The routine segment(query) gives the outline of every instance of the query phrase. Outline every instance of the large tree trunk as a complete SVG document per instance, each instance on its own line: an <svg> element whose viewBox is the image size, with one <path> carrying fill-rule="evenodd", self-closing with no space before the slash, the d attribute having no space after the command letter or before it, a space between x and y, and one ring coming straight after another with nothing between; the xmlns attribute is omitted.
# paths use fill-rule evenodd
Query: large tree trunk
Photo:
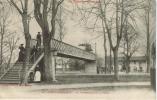
<svg viewBox="0 0 157 100"><path fill-rule="evenodd" d="M130 57L128 55L126 58L126 73L129 73L130 72L129 67L130 69Z"/></svg>
<svg viewBox="0 0 157 100"><path fill-rule="evenodd" d="M114 59L114 76L115 80L119 80L118 73L118 49L114 49L113 51Z"/></svg>
<svg viewBox="0 0 157 100"><path fill-rule="evenodd" d="M51 45L50 47L51 44L50 43L49 34L47 29L43 29L43 35L44 33L43 38L44 52L44 69L42 75L43 73L43 81L47 83L48 83L52 82L53 78L52 72L51 57L51 50L50 52Z"/></svg>
<svg viewBox="0 0 157 100"><path fill-rule="evenodd" d="M28 66L26 65L28 65L30 60L29 61L30 57L30 43L31 37L29 33L29 27L28 23L29 25L27 18L27 14L23 14L22 19L24 31L25 37L25 43L26 41L25 50L25 54L24 63L22 69L24 72L20 73L22 74L21 84L25 84L25 86L28 82L27 83L27 78L28 78L26 74L28 70Z"/></svg>
<svg viewBox="0 0 157 100"><path fill-rule="evenodd" d="M26 48L25 56L24 67L23 65L24 71L24 84L27 84L28 82L28 78L27 74L28 70L28 66L30 59L30 43L31 37L30 36L25 38L28 38L26 40L26 44L25 48Z"/></svg>

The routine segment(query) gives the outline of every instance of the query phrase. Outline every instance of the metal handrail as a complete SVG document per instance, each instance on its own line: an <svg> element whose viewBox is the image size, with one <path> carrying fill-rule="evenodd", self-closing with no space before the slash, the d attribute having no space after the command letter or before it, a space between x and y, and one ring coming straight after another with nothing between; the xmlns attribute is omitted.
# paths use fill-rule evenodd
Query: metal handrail
<svg viewBox="0 0 157 100"><path fill-rule="evenodd" d="M35 56L35 53L32 53L34 54L30 56L29 63L31 60L31 58Z"/></svg>
<svg viewBox="0 0 157 100"><path fill-rule="evenodd" d="M67 45L68 47L72 47L80 51L86 53L84 54L88 54L92 56L95 56L96 54L92 52L87 52L87 51L77 47L64 42L60 41L56 39L52 38L52 42L57 42L61 44L62 45ZM31 39L36 41L38 40L35 39Z"/></svg>
<svg viewBox="0 0 157 100"><path fill-rule="evenodd" d="M8 72L8 71L12 69L15 65L13 65L13 66L8 68L0 77L0 81ZM23 70L22 69L21 67L19 71L18 70L19 78L20 78L21 73L19 73ZM30 60L31 60L31 59L35 54L35 52L32 56L31 54ZM30 62L31 61L29 61L29 62ZM20 63L19 62L19 64L20 64Z"/></svg>
<svg viewBox="0 0 157 100"><path fill-rule="evenodd" d="M14 65L13 66L8 68L7 71L4 72L0 77L1 80L8 72L8 71L12 69Z"/></svg>
<svg viewBox="0 0 157 100"><path fill-rule="evenodd" d="M31 72L31 70L33 70L36 67L37 64L39 64L37 63L37 64L36 63L34 63L30 69L28 69L28 72L26 72L26 75L28 74L27 78L29 76L29 74ZM22 68L19 71L18 73L19 73L19 79L21 78L21 71L22 71ZM35 57L35 53L33 55L32 54L29 61L30 62L32 57ZM39 52L39 55L40 55L40 52ZM39 58L37 60L41 57L39 56ZM20 81L19 84L20 84ZM42 54L44 56L44 55ZM35 61L34 61L35 62Z"/></svg>
<svg viewBox="0 0 157 100"><path fill-rule="evenodd" d="M51 39L54 40L58 42L60 42L64 44L75 48L85 52L89 54L91 54L95 55L95 53L91 52L87 52L87 51L75 46L69 44L58 40L53 38Z"/></svg>
<svg viewBox="0 0 157 100"><path fill-rule="evenodd" d="M44 53L42 53L35 62L32 66L28 71L26 74L27 79L29 75L32 70L35 69L36 66L44 56Z"/></svg>
<svg viewBox="0 0 157 100"><path fill-rule="evenodd" d="M0 81L3 77L4 76L5 76L10 69L14 67L9 67L6 72L4 72L0 77Z"/></svg>

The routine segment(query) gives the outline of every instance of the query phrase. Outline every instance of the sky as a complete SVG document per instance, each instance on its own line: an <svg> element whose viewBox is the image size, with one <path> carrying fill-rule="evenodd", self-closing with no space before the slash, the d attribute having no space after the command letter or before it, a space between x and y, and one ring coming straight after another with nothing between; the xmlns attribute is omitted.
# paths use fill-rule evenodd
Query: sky
<svg viewBox="0 0 157 100"><path fill-rule="evenodd" d="M72 14L70 14L66 13L65 18L65 25L66 33L64 38L63 41L74 46L80 47L78 45L81 43L85 43L87 42L91 44L94 50L96 46L96 52L98 56L103 57L104 57L103 36L99 36L100 33L87 30L83 27L86 27L82 24L79 24L79 20L81 19L81 16L77 16L80 14L78 14L79 12L75 11L78 9L75 6L69 3L65 3L65 8L70 12L76 12ZM11 18L13 22L16 25L12 25L11 29L12 29L17 32L17 36L20 37L20 41L19 44L24 43L24 37L22 33L23 31L21 20L21 18L16 10L14 8L14 10L11 14ZM32 38L36 38L37 32L41 32L41 30L34 17L32 17L30 21L30 31ZM139 53L136 55L144 55L143 53ZM108 49L108 54L109 52L109 47ZM30 2L29 5L32 5ZM31 7L30 9L32 9ZM143 37L143 34L142 35ZM97 37L99 38L96 38Z"/></svg>

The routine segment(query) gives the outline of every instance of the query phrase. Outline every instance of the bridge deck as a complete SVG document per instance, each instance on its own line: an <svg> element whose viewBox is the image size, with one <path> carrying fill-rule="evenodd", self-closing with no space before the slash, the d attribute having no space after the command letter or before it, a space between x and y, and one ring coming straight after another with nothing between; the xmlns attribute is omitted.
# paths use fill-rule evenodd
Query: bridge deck
<svg viewBox="0 0 157 100"><path fill-rule="evenodd" d="M90 52L88 52L79 48L63 42L61 41L55 40L57 39L52 39L51 44L52 50L55 50L57 52L57 56L71 58L75 58L85 60L91 61L95 61L96 60L95 55L94 53ZM36 40L32 39L32 45L35 45L36 44Z"/></svg>

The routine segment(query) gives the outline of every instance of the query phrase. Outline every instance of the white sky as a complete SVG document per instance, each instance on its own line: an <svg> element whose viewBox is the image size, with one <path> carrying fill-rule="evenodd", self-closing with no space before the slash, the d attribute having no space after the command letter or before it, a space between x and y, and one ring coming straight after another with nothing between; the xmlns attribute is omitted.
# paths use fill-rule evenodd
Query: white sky
<svg viewBox="0 0 157 100"><path fill-rule="evenodd" d="M96 32L86 31L83 27L85 26L81 25L78 25L78 20L79 22L80 17L76 15L71 16L71 13L69 16L68 14L65 22L66 32L67 34L65 36L65 37L63 41L65 41L65 42L78 47L78 44L86 42L90 42L94 48L95 44L96 41L97 47L96 45L97 53L98 55L102 57L104 56L103 41L103 40L102 36L96 39L92 39L96 37L98 33ZM24 43L24 39L22 33L21 35L22 31L22 25L19 19L20 18L17 12L14 12L13 11L11 19L12 18L14 22L15 20L16 25L14 25L12 29L16 30L18 32L18 36L21 37L21 42ZM35 18L32 18L30 22L30 32L32 36L32 38L35 38L37 33L38 32L40 31L41 33L41 30L37 23L36 24ZM67 8L72 11L73 11L73 5L69 5ZM143 54L138 54L141 55L145 55ZM109 49L108 52L109 54Z"/></svg>

